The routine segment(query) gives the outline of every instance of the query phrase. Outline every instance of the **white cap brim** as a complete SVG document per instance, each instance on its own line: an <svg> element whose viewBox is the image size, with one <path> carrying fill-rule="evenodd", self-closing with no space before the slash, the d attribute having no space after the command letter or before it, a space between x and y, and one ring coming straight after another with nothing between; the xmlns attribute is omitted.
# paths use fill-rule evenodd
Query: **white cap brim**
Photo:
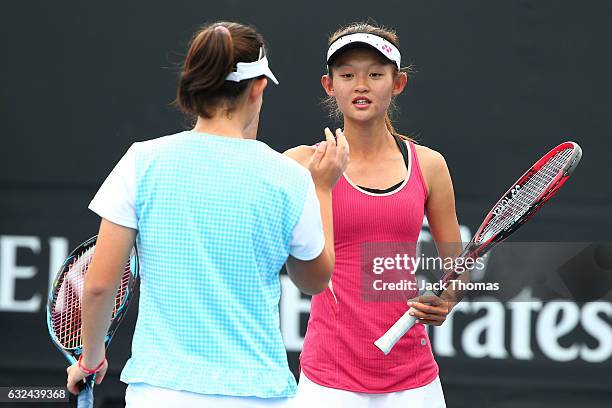
<svg viewBox="0 0 612 408"><path fill-rule="evenodd" d="M270 79L273 82L278 85L279 83L275 76L269 68L267 57L264 57L257 61L245 63L241 62L237 63L236 71L230 73L225 79L229 81L239 82L248 79L256 78L263 75Z"/></svg>

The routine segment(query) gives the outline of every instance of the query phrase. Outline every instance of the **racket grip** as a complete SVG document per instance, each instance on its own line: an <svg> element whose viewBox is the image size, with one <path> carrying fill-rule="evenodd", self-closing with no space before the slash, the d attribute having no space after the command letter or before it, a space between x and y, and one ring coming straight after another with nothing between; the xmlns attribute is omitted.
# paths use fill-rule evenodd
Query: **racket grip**
<svg viewBox="0 0 612 408"><path fill-rule="evenodd" d="M94 375L87 377L83 384L83 388L79 387L81 390L77 397L77 408L93 408L94 404L93 387L93 383Z"/></svg>
<svg viewBox="0 0 612 408"><path fill-rule="evenodd" d="M397 342L415 323L417 319L415 316L411 316L409 313L415 309L411 308L403 314L384 335L373 343L386 355L388 354Z"/></svg>

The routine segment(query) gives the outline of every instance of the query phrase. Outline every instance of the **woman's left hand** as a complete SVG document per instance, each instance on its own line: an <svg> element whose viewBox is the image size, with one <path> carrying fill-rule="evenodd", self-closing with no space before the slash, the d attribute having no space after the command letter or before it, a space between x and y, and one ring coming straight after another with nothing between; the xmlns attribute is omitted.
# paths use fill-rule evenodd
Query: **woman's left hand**
<svg viewBox="0 0 612 408"><path fill-rule="evenodd" d="M79 394L80 390L77 383L84 381L83 380L90 375L85 372L79 367L78 362L77 362L72 365L66 369L68 374L67 385L68 391L75 395ZM96 384L100 384L104 378L108 368L108 363L105 358L104 363L100 369L96 373L94 382Z"/></svg>
<svg viewBox="0 0 612 408"><path fill-rule="evenodd" d="M417 319L416 323L438 326L443 324L451 310L451 302L444 300L437 296L433 295L423 295L408 301L408 306L411 308L410 313L411 316L415 316Z"/></svg>

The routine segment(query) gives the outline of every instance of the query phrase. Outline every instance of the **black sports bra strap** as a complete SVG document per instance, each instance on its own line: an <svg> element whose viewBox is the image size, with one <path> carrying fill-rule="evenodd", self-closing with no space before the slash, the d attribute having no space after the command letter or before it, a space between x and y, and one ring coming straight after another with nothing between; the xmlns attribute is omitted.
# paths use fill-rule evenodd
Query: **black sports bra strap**
<svg viewBox="0 0 612 408"><path fill-rule="evenodd" d="M399 136L394 134L393 136L403 157L406 168L407 170L409 166L409 154L408 147L404 140L404 139Z"/></svg>
<svg viewBox="0 0 612 408"><path fill-rule="evenodd" d="M404 141L404 139L397 135L393 135L397 145L401 153L407 170L409 166L409 153L407 144ZM404 180L386 189L375 189L361 186L357 186L361 189L369 192L378 194L387 193L391 192L397 189L403 184L405 180Z"/></svg>

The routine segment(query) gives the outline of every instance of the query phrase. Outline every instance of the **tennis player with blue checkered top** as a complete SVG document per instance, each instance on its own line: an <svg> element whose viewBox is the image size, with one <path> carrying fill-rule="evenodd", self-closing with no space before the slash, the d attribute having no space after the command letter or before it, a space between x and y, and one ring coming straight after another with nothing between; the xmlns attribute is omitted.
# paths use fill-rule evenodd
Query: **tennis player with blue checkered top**
<svg viewBox="0 0 612 408"><path fill-rule="evenodd" d="M141 266L139 314L132 346L132 354L120 377L128 385L125 404L129 407L284 407L296 391L295 380L289 369L279 327L280 269L285 262L290 278L304 293L317 294L327 287L334 264L331 190L348 164L348 145L341 131L336 131L336 141L329 129L325 129L326 141L320 144L307 169L255 139L263 95L268 80L278 83L268 66L263 38L254 28L235 23L219 22L205 26L193 36L178 83L177 104L182 110L198 118L192 130L133 144L110 174L88 207L102 217L96 251L88 272L83 295L83 369L76 364L68 368L68 389L76 394L76 384L86 376L84 369L99 367L96 382L101 382L106 373L104 338L110 319L114 293L133 242L138 244Z"/></svg>

